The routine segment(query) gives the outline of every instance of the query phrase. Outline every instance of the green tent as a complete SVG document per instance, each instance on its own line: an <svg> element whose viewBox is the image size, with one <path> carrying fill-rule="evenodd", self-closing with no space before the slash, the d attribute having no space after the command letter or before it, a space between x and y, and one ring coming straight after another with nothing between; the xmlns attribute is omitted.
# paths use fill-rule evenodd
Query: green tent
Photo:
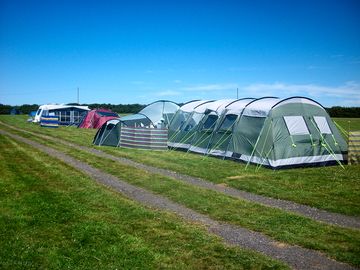
<svg viewBox="0 0 360 270"><path fill-rule="evenodd" d="M233 128L234 126L240 118L245 107L251 102L256 99L252 98L243 98L234 101L226 105L226 106L222 113L218 119L213 132L209 141L208 146L203 152L214 156L226 157L230 157L228 151L229 143L232 136Z"/></svg>
<svg viewBox="0 0 360 270"><path fill-rule="evenodd" d="M347 145L326 111L317 101L304 97L293 97L285 99L281 99L274 97L265 97L257 99L246 98L233 101L225 100L200 102L202 101L191 102L180 108L170 125L168 143L170 147L183 149L194 152L242 161L248 163L252 163L276 169L286 167L340 164L346 161Z"/></svg>
<svg viewBox="0 0 360 270"><path fill-rule="evenodd" d="M277 168L312 165L326 165L344 162L346 160L344 156L347 151L347 145L326 111L320 104L313 100L303 97L293 97L281 100L276 98L267 98L255 100L246 106L239 120L234 126L228 150L232 157L250 163L254 163L273 168Z"/></svg>
<svg viewBox="0 0 360 270"><path fill-rule="evenodd" d="M195 133L192 139L191 145L188 150L192 152L201 153L206 153L210 146L210 143L214 134L214 131L219 120L227 105L229 105L236 100L230 99L225 99L223 100L219 100L211 102L206 105L206 109L202 117L202 118L197 126Z"/></svg>
<svg viewBox="0 0 360 270"><path fill-rule="evenodd" d="M192 101L187 103L186 103L181 107L179 108L169 126L168 134L169 134L168 142L168 146L177 149L186 149L186 150L190 147L198 125L204 115L204 114L209 103L213 101Z"/></svg>

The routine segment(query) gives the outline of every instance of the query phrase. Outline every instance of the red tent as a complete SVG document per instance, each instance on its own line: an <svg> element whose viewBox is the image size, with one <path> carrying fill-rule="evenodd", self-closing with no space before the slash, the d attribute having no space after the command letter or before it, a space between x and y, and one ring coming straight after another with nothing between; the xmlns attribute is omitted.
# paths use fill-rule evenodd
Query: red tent
<svg viewBox="0 0 360 270"><path fill-rule="evenodd" d="M89 111L85 117L82 121L79 126L79 128L100 128L106 121L114 119L119 118L119 115L116 113L106 109L94 109L90 111Z"/></svg>

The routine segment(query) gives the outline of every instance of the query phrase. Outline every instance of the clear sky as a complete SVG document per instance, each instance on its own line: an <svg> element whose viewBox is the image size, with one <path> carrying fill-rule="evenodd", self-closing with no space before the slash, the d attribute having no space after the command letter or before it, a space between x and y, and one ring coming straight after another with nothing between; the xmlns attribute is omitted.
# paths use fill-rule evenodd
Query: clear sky
<svg viewBox="0 0 360 270"><path fill-rule="evenodd" d="M177 102L184 102L195 99L236 98L237 87L240 97L259 97L269 95L283 97L298 95L314 98L325 106L360 106L360 0L304 0L264 1L252 0L246 1L210 0L124 1L32 0L0 0L0 103L12 105L77 102L77 87L80 88L80 103L137 103L146 104L159 99L168 99Z"/></svg>

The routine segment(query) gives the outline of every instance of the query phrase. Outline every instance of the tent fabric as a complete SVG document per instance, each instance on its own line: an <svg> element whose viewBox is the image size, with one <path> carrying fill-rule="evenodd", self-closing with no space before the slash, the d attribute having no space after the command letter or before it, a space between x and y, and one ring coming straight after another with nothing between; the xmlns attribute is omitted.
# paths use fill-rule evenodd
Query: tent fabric
<svg viewBox="0 0 360 270"><path fill-rule="evenodd" d="M89 111L82 121L79 125L78 127L81 128L95 128L97 129L101 127L106 121L118 118L120 116L116 113L111 111L112 110L102 109L94 109L90 111Z"/></svg>
<svg viewBox="0 0 360 270"><path fill-rule="evenodd" d="M309 132L305 122L302 116L284 116L284 119L290 135L304 135L309 134Z"/></svg>
<svg viewBox="0 0 360 270"><path fill-rule="evenodd" d="M295 97L296 98L286 99L282 102L280 101L269 110L266 118L245 116L239 125L232 139L229 149L233 157L248 163L253 163L275 168L311 165L324 165L345 162L345 155L347 151L347 147L346 143L333 123L323 107L310 99ZM331 134L322 134L316 124L315 117L323 117L329 125L331 130ZM287 127L285 119L291 119L292 115L298 117L293 119L304 119L295 127L295 131L292 134Z"/></svg>
<svg viewBox="0 0 360 270"><path fill-rule="evenodd" d="M322 134L332 134L332 133L325 117L321 116L314 116L314 120L317 126Z"/></svg>
<svg viewBox="0 0 360 270"><path fill-rule="evenodd" d="M167 125L168 125L176 112L179 108L179 106L175 103L171 101L161 100L150 104L140 111L139 114L145 115L146 117L150 119L153 125L157 125L163 122Z"/></svg>
<svg viewBox="0 0 360 270"><path fill-rule="evenodd" d="M167 135L167 128L172 119L179 108L177 104L171 101L163 100L159 100L148 105L138 113L111 120L103 124L94 137L93 144L120 147L122 138L127 135L121 131L124 129L130 128L143 129L147 129L151 133L151 130L154 131L152 134L157 134L157 131L161 129L166 130ZM143 145L143 149L150 149L151 147ZM141 146L141 144L137 144Z"/></svg>
<svg viewBox="0 0 360 270"><path fill-rule="evenodd" d="M167 138L168 134L167 129L156 129L152 128L152 129L147 128L135 127L126 127L122 126L120 130L120 139L118 145L119 147L136 148L142 149L161 150L167 150Z"/></svg>
<svg viewBox="0 0 360 270"><path fill-rule="evenodd" d="M179 121L174 121L174 125L170 125L168 143L169 147L210 155L256 164L276 169L290 167L340 164L346 161L347 145L326 111L317 101L304 97L292 97L284 99L273 97L255 98L246 98L232 101L225 105L219 101L203 103L186 111L180 108L176 115L178 119L180 114L185 121L179 125ZM218 111L213 109L217 106L222 109Z"/></svg>
<svg viewBox="0 0 360 270"><path fill-rule="evenodd" d="M225 107L236 100L230 99L226 99L224 100L220 100L212 102L208 104L207 109L204 113L201 120L196 129L195 134L192 141L192 145L190 146L189 151L201 153L206 153L212 139L213 131L216 129L218 121L220 117L226 108Z"/></svg>
<svg viewBox="0 0 360 270"><path fill-rule="evenodd" d="M187 149L191 146L191 142L196 130L197 126L202 118L205 112L210 105L213 101L204 101L193 107L193 110L186 115L186 119L179 128L176 128L175 124L171 123L169 127L169 136L171 136L168 145L172 147ZM182 111L180 107L180 112L182 115Z"/></svg>
<svg viewBox="0 0 360 270"><path fill-rule="evenodd" d="M199 100L189 102L180 107L159 103L152 103L137 114L120 118L106 122L99 130L94 139L94 144L117 146L121 145L121 135L123 127L145 129L151 130L155 128L162 129L163 125L168 126L167 146L172 148L241 161L250 164L255 164L275 169L303 166L319 166L346 163L347 144L323 107L317 101L304 97L293 97L282 99L275 97L264 97L262 98L246 98L234 100L228 99L214 101L210 100L203 101ZM171 116L171 119L167 119L167 115Z"/></svg>

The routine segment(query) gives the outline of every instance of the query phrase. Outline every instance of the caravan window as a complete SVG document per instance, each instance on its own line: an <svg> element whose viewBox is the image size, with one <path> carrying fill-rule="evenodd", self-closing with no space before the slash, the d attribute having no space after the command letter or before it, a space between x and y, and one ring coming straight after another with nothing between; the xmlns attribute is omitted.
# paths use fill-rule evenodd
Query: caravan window
<svg viewBox="0 0 360 270"><path fill-rule="evenodd" d="M208 115L207 119L206 120L203 125L203 129L207 129L210 130L214 129L216 121L217 121L218 117L217 115Z"/></svg>
<svg viewBox="0 0 360 270"><path fill-rule="evenodd" d="M322 134L332 134L331 130L325 117L319 116L314 116L314 119L318 128Z"/></svg>
<svg viewBox="0 0 360 270"><path fill-rule="evenodd" d="M238 116L233 114L229 114L225 116L225 118L222 123L219 129L221 131L226 131L232 128L232 127Z"/></svg>
<svg viewBox="0 0 360 270"><path fill-rule="evenodd" d="M304 119L302 116L284 116L284 119L288 130L291 136L292 135L305 135L310 134Z"/></svg>

